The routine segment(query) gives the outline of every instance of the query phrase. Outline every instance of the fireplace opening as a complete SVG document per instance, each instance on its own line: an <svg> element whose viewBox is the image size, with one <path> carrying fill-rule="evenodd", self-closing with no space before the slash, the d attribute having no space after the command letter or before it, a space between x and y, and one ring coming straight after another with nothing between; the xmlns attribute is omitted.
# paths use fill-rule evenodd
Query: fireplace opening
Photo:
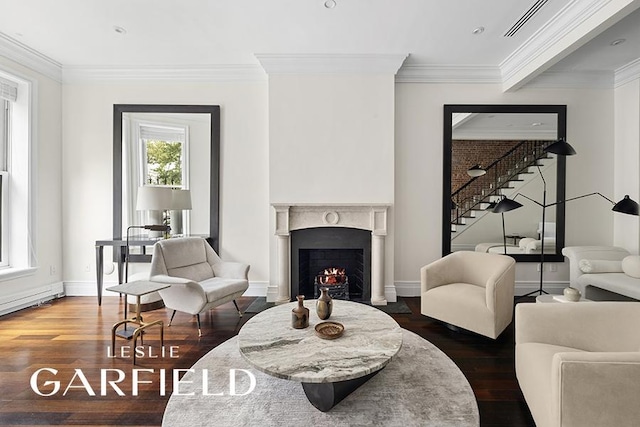
<svg viewBox="0 0 640 427"><path fill-rule="evenodd" d="M291 231L291 270L292 298L298 295L304 295L306 299L318 298L319 294L319 287L327 287L332 298L360 301L370 300L371 284L370 274L371 266L371 232L366 230L338 227L320 227Z"/></svg>

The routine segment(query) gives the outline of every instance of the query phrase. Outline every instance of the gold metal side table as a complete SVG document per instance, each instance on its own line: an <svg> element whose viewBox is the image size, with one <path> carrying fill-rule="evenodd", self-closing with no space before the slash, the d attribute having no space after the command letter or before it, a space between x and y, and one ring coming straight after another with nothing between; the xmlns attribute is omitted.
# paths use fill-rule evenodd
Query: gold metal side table
<svg viewBox="0 0 640 427"><path fill-rule="evenodd" d="M117 332L117 328L121 325L125 326L124 334L117 334L128 339L133 337L133 364L135 364L136 358L136 354L135 349L138 336L141 336L144 329L156 325L160 325L160 338L161 346L163 346L163 320L158 320L147 323L144 322L141 315L141 296L147 294L161 290L169 287L171 285L155 282L140 280L106 288L107 290L123 294L136 296L136 310L135 317L122 320L113 325L111 334L112 350L115 355L115 339ZM132 334L128 333L126 327L128 323L139 325L134 330Z"/></svg>

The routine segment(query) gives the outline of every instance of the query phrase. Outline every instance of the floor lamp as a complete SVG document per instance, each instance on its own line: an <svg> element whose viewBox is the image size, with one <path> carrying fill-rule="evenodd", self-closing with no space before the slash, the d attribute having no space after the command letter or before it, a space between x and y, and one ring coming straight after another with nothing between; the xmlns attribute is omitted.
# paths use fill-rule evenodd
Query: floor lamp
<svg viewBox="0 0 640 427"><path fill-rule="evenodd" d="M616 203L598 192L594 192L548 204L546 202L546 182L539 166L536 165L540 174L543 184L543 199L541 203L519 192L512 200L503 195L503 199L496 205L492 212L503 214L503 218L502 222L503 226L503 240L506 255L506 236L504 224L504 212L510 211L523 206L515 200L519 195L542 207L542 220L540 234L540 249L541 253L540 264L540 273L539 288L536 290L521 296L523 297L538 293L540 295L548 293L543 289L544 263L546 208L583 198L596 195L600 196L614 205L612 210L621 213L638 216L638 203L633 200L626 194L623 199ZM543 152L564 156L575 155L576 152L571 145L563 138L546 147Z"/></svg>
<svg viewBox="0 0 640 427"><path fill-rule="evenodd" d="M502 217L502 226L503 240L504 254L507 255L506 234L504 216L504 212L506 212L517 209L523 206L523 205L516 201L503 196L503 198L490 210L494 213L500 213Z"/></svg>

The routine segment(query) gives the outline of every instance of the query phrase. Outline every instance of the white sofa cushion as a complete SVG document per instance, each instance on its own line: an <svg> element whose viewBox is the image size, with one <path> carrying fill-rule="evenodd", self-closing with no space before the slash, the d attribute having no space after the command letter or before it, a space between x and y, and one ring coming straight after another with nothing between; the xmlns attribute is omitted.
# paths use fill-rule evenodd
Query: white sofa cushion
<svg viewBox="0 0 640 427"><path fill-rule="evenodd" d="M584 273L614 273L623 271L622 265L622 261L612 260L603 260L581 259L579 262L579 266L580 270Z"/></svg>
<svg viewBox="0 0 640 427"><path fill-rule="evenodd" d="M625 274L634 278L640 278L640 256L636 255L631 255L624 258L621 263L621 267Z"/></svg>

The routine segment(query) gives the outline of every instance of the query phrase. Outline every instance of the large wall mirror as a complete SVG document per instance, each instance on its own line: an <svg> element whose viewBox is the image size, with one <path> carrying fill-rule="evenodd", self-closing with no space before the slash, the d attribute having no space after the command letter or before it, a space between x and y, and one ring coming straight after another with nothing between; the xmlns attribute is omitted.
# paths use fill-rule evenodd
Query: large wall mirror
<svg viewBox="0 0 640 427"><path fill-rule="evenodd" d="M563 203L555 204L565 198L565 157L544 152L544 148L553 142L566 137L566 105L444 105L443 198L442 204L443 230L443 255L461 250L507 254L522 262L539 262L543 253L546 261L563 261L561 250L564 245L565 214ZM494 213L491 208L505 196L523 205L517 209L502 213Z"/></svg>
<svg viewBox="0 0 640 427"><path fill-rule="evenodd" d="M220 135L220 106L194 105L147 105L115 104L114 109L113 138L113 231L114 239L124 238L128 226L171 221L172 231L178 235L205 235L217 252L219 241L219 157ZM190 206L179 210L166 209L158 220L150 220L147 212L140 209L141 187L168 190L189 190ZM176 203L174 194L174 208Z"/></svg>

